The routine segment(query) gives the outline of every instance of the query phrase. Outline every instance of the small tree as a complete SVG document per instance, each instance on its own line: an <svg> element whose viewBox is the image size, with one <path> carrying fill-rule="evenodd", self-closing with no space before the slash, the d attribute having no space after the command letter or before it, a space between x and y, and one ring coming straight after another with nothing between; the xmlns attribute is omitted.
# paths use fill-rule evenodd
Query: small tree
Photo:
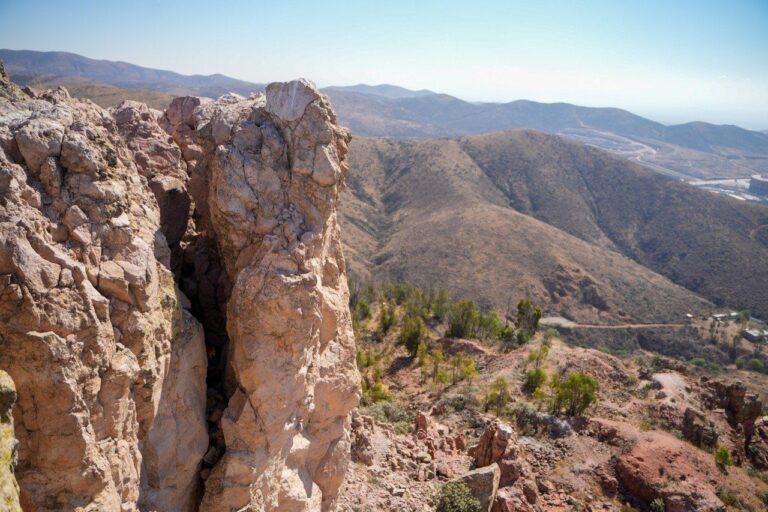
<svg viewBox="0 0 768 512"><path fill-rule="evenodd" d="M435 382L439 385L442 391L450 381L450 376L447 371L441 368L440 367L437 371L435 378Z"/></svg>
<svg viewBox="0 0 768 512"><path fill-rule="evenodd" d="M495 309L484 312L480 312L478 316L475 335L478 338L483 340L499 338L501 332L503 328L503 324Z"/></svg>
<svg viewBox="0 0 768 512"><path fill-rule="evenodd" d="M467 484L460 481L455 481L444 484L438 493L438 503L436 509L437 512L481 512L481 504L479 500L473 496Z"/></svg>
<svg viewBox="0 0 768 512"><path fill-rule="evenodd" d="M473 301L467 299L458 301L451 306L448 316L449 327L446 333L447 337L466 338L471 338L476 328L478 320L478 315L476 307Z"/></svg>
<svg viewBox="0 0 768 512"><path fill-rule="evenodd" d="M411 356L415 356L417 352L419 345L423 343L427 335L427 330L423 320L420 316L412 316L404 318L399 336L399 340L407 349Z"/></svg>
<svg viewBox="0 0 768 512"><path fill-rule="evenodd" d="M444 357L442 349L439 347L434 347L431 352L431 361L432 367L431 376L434 382L438 382L438 374L444 361Z"/></svg>
<svg viewBox="0 0 768 512"><path fill-rule="evenodd" d="M527 371L526 378L524 383L523 388L527 393L532 394L538 389L540 389L545 383L547 379L547 376L543 368L534 368Z"/></svg>
<svg viewBox="0 0 768 512"><path fill-rule="evenodd" d="M535 368L540 368L544 366L550 349L550 345L542 343L539 349L532 350L528 356L528 362L533 364Z"/></svg>
<svg viewBox="0 0 768 512"><path fill-rule="evenodd" d="M485 399L485 406L484 408L486 412L490 409L494 409L497 416L501 415L508 403L510 398L509 386L507 381L503 376L498 376L491 384L487 391Z"/></svg>
<svg viewBox="0 0 768 512"><path fill-rule="evenodd" d="M396 321L396 306L391 300L385 300L382 298L380 305L379 330L382 335L386 335L389 331Z"/></svg>
<svg viewBox="0 0 768 512"><path fill-rule="evenodd" d="M461 374L463 379L469 380L470 385L477 374L477 371L473 359L468 356L464 360L461 369Z"/></svg>
<svg viewBox="0 0 768 512"><path fill-rule="evenodd" d="M592 404L597 400L597 395L599 388L599 384L591 375L577 371L569 373L565 379L560 379L557 375L553 377L550 384L552 391L552 412L557 414L563 412L569 416L575 416L580 415Z"/></svg>
<svg viewBox="0 0 768 512"><path fill-rule="evenodd" d="M524 333L530 338L536 333L542 313L542 309L539 307L534 305L527 299L521 299L517 306L517 328Z"/></svg>
<svg viewBox="0 0 768 512"><path fill-rule="evenodd" d="M447 313L450 301L447 292L441 288L436 294L432 303L431 308L433 315L439 320L443 320Z"/></svg>

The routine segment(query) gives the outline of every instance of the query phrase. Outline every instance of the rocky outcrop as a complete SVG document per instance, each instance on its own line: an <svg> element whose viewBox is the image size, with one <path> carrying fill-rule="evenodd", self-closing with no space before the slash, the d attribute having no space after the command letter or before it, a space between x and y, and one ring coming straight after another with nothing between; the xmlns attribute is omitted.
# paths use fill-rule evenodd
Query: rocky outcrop
<svg viewBox="0 0 768 512"><path fill-rule="evenodd" d="M700 412L688 406L684 413L682 425L682 433L684 437L696 446L708 448L716 448L719 434L713 422L709 420Z"/></svg>
<svg viewBox="0 0 768 512"><path fill-rule="evenodd" d="M496 463L473 470L454 480L466 484L472 494L480 503L480 511L485 512L489 512L495 500L499 485L500 475L499 467Z"/></svg>
<svg viewBox="0 0 768 512"><path fill-rule="evenodd" d="M226 325L228 339L225 389L230 396L219 422L225 452L206 480L202 510L332 510L347 467L350 444L348 430L351 410L358 404L359 386L345 272L335 211L347 169L346 158L348 133L335 124L335 116L328 102L309 81L302 81L269 85L266 94L243 98L231 94L211 103L191 98L176 100L166 114L166 127L178 142L191 170L190 192L195 202L197 228L214 239L227 280L213 285L227 292Z"/></svg>
<svg viewBox="0 0 768 512"><path fill-rule="evenodd" d="M139 146L127 144L118 127L126 109L113 115L90 102L71 99L63 88L39 96L3 93L0 105L0 362L16 383L19 399L14 411L19 448L18 481L25 510L132 510L141 509L186 510L192 506L198 483L198 467L207 444L204 418L206 361L200 324L181 305L184 301L169 270L170 254L159 210L147 178L152 162L137 165ZM166 141L153 117L144 120L150 131L147 140ZM5 78L2 91L14 89Z"/></svg>
<svg viewBox="0 0 768 512"><path fill-rule="evenodd" d="M499 491L491 509L496 512L503 512L517 510L538 510L537 502L539 497L532 469L522 455L515 432L508 424L497 421L486 428L480 438L477 446L473 447L471 452L477 467L484 467L495 463L500 467Z"/></svg>
<svg viewBox="0 0 768 512"><path fill-rule="evenodd" d="M9 512L20 512L19 493L19 488L14 475L14 470L18 460L18 443L14 435L13 419L11 410L16 401L17 397L14 383L6 372L0 370L0 496L2 500L2 510Z"/></svg>
<svg viewBox="0 0 768 512"><path fill-rule="evenodd" d="M728 384L718 381L708 383L709 394L705 398L709 406L715 408L723 408L728 414L729 420L735 425L742 425L746 431L749 431L757 418L762 414L762 402L757 394L748 392L746 386L740 382L736 382Z"/></svg>
<svg viewBox="0 0 768 512"><path fill-rule="evenodd" d="M725 508L716 493L718 489L714 486L722 481L713 458L708 454L670 436L660 433L649 433L629 451L618 458L616 465L616 473L626 493L647 506L656 499L663 500L666 510L680 512L722 512Z"/></svg>
<svg viewBox="0 0 768 512"><path fill-rule="evenodd" d="M762 470L768 470L768 416L763 416L756 421L754 425L754 431L747 444L746 452L755 468Z"/></svg>
<svg viewBox="0 0 768 512"><path fill-rule="evenodd" d="M336 207L346 172L347 132L339 127L328 102L307 80L271 85L266 94L245 98L230 94L215 101L181 97L164 113L128 101L109 111L69 97L64 88L38 95L15 88L2 71L0 78L0 363L16 382L19 398L15 410L19 452L18 478L24 507L35 510L238 510L332 510L348 463L350 411L358 404L359 385ZM204 496L199 477L206 479Z"/></svg>

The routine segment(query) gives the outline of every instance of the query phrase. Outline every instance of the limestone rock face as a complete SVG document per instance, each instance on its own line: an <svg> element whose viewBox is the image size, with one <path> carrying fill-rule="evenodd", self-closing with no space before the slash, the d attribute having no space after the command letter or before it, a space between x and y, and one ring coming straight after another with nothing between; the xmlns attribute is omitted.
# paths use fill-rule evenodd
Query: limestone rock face
<svg viewBox="0 0 768 512"><path fill-rule="evenodd" d="M244 98L231 94L211 103L188 97L175 100L166 113L166 127L182 149L191 171L190 190L195 202L198 227L214 237L230 289L226 312L226 328L229 338L227 373L232 380L226 387L230 398L219 422L226 450L207 478L201 510L307 511L332 510L348 463L350 413L359 401L359 377L355 364L355 350L336 208L345 175L348 132L338 127L330 104L309 81L271 84L265 94Z"/></svg>
<svg viewBox="0 0 768 512"><path fill-rule="evenodd" d="M20 94L3 74L0 85L0 364L15 381L19 399L13 411L19 444L17 476L25 510L189 510L198 482L198 468L208 443L205 425L205 349L200 324L181 306L182 298L168 269L170 254L166 238L173 231L165 227L149 182L165 168L183 168L179 148L174 149L151 114L135 106L110 113L90 102L71 99L63 88L38 96ZM146 116L135 122L137 133L129 136L119 128L128 125L127 115ZM168 174L183 181L184 173Z"/></svg>

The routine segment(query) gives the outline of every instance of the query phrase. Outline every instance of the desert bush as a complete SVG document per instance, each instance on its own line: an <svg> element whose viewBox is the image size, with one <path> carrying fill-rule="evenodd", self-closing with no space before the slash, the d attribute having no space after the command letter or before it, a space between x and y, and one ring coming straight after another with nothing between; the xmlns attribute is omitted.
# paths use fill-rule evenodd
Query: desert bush
<svg viewBox="0 0 768 512"><path fill-rule="evenodd" d="M495 411L497 416L499 416L504 412L508 405L510 397L508 382L504 377L498 376L487 389L484 398L484 410L487 412L490 408Z"/></svg>
<svg viewBox="0 0 768 512"><path fill-rule="evenodd" d="M427 336L427 330L423 319L419 316L409 316L404 319L401 328L399 335L399 340L407 349L411 356L415 356L418 350L419 345L423 343Z"/></svg>
<svg viewBox="0 0 768 512"><path fill-rule="evenodd" d="M458 352L448 360L452 371L452 383L456 383L461 380L467 379L471 382L477 373L473 359L462 352Z"/></svg>
<svg viewBox="0 0 768 512"><path fill-rule="evenodd" d="M374 404L379 402L392 400L392 395L385 384L379 380L375 380L372 385L367 384L365 378L362 381L362 391L361 404L366 405Z"/></svg>
<svg viewBox="0 0 768 512"><path fill-rule="evenodd" d="M650 504L649 508L651 512L665 512L665 504L663 499L661 498L655 498Z"/></svg>
<svg viewBox="0 0 768 512"><path fill-rule="evenodd" d="M479 311L474 334L480 340L498 339L503 328L502 320L495 309L493 309L483 312L484 311Z"/></svg>
<svg viewBox="0 0 768 512"><path fill-rule="evenodd" d="M537 367L531 369L527 371L525 380L523 386L524 391L530 394L534 393L538 389L546 383L547 377L545 370L542 368Z"/></svg>
<svg viewBox="0 0 768 512"><path fill-rule="evenodd" d="M740 369L746 369L751 371L765 373L766 369L765 363L761 360L755 357L748 357L742 356L736 359L736 366Z"/></svg>
<svg viewBox="0 0 768 512"><path fill-rule="evenodd" d="M517 324L518 330L526 334L529 338L534 335L538 328L539 322L542 315L542 309L539 307L534 305L527 299L521 299L517 306Z"/></svg>
<svg viewBox="0 0 768 512"><path fill-rule="evenodd" d="M508 324L503 326L499 332L499 339L506 344L512 344L516 342L516 334L513 327Z"/></svg>
<svg viewBox="0 0 768 512"><path fill-rule="evenodd" d="M361 414L370 416L382 423L387 423L392 425L397 433L402 434L412 432L415 418L415 413L407 409L400 402L385 401L364 406L360 408Z"/></svg>
<svg viewBox="0 0 768 512"><path fill-rule="evenodd" d="M450 300L446 291L441 288L436 294L432 300L431 309L432 313L436 319L440 320L444 319L448 311Z"/></svg>
<svg viewBox="0 0 768 512"><path fill-rule="evenodd" d="M397 319L396 307L395 303L390 300L380 300L379 330L382 335L386 335L395 323Z"/></svg>
<svg viewBox="0 0 768 512"><path fill-rule="evenodd" d="M481 508L480 501L472 495L470 490L466 483L458 481L453 482L449 482L442 486L439 491L438 502L436 512L480 512Z"/></svg>
<svg viewBox="0 0 768 512"><path fill-rule="evenodd" d="M549 352L551 345L543 342L538 349L531 350L528 355L527 362L533 364L535 368L540 368L544 366L546 362Z"/></svg>
<svg viewBox="0 0 768 512"><path fill-rule="evenodd" d="M597 396L599 389L599 384L591 375L581 372L570 372L564 379L554 376L550 384L553 395L551 407L553 413L557 414L563 412L569 416L575 416L583 414L585 410L597 400Z"/></svg>
<svg viewBox="0 0 768 512"><path fill-rule="evenodd" d="M714 456L717 464L722 467L732 465L733 461L731 455L729 451L726 446L720 446L716 451Z"/></svg>
<svg viewBox="0 0 768 512"><path fill-rule="evenodd" d="M445 336L460 338L471 338L475 331L478 320L478 313L474 302L466 299L458 301L451 305L448 315L448 321L449 325Z"/></svg>

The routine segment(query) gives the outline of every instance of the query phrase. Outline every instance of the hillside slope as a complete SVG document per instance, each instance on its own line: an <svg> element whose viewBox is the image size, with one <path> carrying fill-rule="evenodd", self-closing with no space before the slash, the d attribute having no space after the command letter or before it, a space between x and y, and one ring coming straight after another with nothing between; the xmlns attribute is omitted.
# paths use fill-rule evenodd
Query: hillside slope
<svg viewBox="0 0 768 512"><path fill-rule="evenodd" d="M409 141L358 138L351 143L349 186L341 208L347 254L352 272L376 278L407 279L425 285L444 283L456 296L468 296L504 309L507 299L528 295L545 304L552 311L584 321L612 321L622 319L665 322L706 306L691 290L721 305L748 308L760 315L768 314L768 247L750 237L756 228L768 223L768 208L744 204L697 190L602 151L542 133L524 129L452 139Z"/></svg>

